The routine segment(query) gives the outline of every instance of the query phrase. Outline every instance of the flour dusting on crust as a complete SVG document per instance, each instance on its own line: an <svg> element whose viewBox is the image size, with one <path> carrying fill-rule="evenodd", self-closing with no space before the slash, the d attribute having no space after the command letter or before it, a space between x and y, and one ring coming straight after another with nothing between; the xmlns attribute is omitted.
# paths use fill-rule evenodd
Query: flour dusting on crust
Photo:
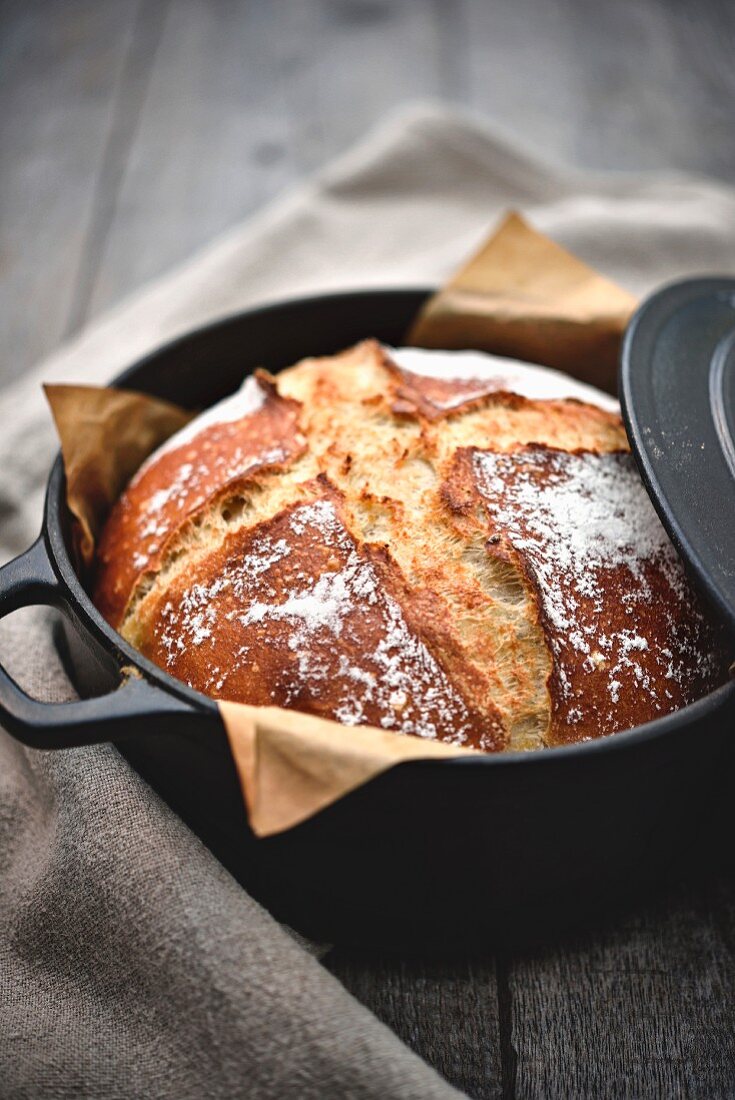
<svg viewBox="0 0 735 1100"><path fill-rule="evenodd" d="M539 591L541 611L554 659L556 721L574 726L586 720L595 735L619 728L621 708L629 704L631 712L650 717L669 710L692 692L698 678L713 674L712 638L676 554L650 502L629 453L577 454L532 447L512 455L478 451L473 456L475 474L496 541L490 541L489 552L516 554Z"/></svg>
<svg viewBox="0 0 735 1100"><path fill-rule="evenodd" d="M446 351L430 349L386 347L386 351L400 369L411 374L445 382L464 383L456 392L442 395L441 408L448 410L495 391L504 390L535 400L554 400L573 398L613 412L619 412L619 404L614 398L557 370L504 357L476 351Z"/></svg>
<svg viewBox="0 0 735 1100"><path fill-rule="evenodd" d="M303 450L306 442L298 429L298 406L279 397L273 386L252 376L237 393L207 412L172 437L148 459L134 477L107 523L99 548L98 560L104 567L109 561L118 563L113 585L101 587L102 611L114 620L124 612L129 592L135 582L145 571L157 568L169 539L187 520L228 487L233 487L260 470L285 466Z"/></svg>
<svg viewBox="0 0 735 1100"><path fill-rule="evenodd" d="M332 499L317 499L287 511L238 546L233 545L214 571L210 562L202 572L217 576L210 584L198 579L169 596L161 610L158 640L167 670L185 679L189 660L194 652L199 676L205 675L210 693L232 692L234 679L260 677L263 701L319 712L322 705L341 722L350 725L367 723L429 739L441 738L459 744L476 741L486 723L469 708L425 642L408 624L402 609L371 557L361 553L340 519ZM223 649L236 656L223 675L220 668Z"/></svg>
<svg viewBox="0 0 735 1100"><path fill-rule="evenodd" d="M237 421L258 411L266 401L267 393L255 375L249 375L239 389L197 416L150 455L140 468L130 485L134 485L144 475L148 468L156 463L163 455L188 445L207 429L213 426Z"/></svg>

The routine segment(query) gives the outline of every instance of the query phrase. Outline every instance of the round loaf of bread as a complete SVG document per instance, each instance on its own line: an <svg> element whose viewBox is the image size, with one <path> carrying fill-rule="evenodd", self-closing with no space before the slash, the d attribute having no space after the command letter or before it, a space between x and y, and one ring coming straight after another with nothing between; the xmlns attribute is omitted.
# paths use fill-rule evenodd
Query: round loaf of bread
<svg viewBox="0 0 735 1100"><path fill-rule="evenodd" d="M530 749L614 733L677 709L724 681L728 662L722 639L692 589L639 479L614 400L555 372L477 353L387 349L371 339L333 358L308 359L274 377L258 371L237 394L196 419L148 459L112 510L100 543L94 600L106 618L128 641L163 669L210 697L301 710L349 724L365 724L488 751Z"/></svg>

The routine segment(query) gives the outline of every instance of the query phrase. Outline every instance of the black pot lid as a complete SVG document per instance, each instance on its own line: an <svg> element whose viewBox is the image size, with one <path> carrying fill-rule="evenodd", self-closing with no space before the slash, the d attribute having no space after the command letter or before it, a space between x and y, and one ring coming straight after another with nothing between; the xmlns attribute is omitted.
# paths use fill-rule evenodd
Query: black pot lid
<svg viewBox="0 0 735 1100"><path fill-rule="evenodd" d="M670 537L697 580L731 626L735 627L735 278L703 278L684 281L665 287L644 301L631 320L623 342L620 378L620 395L627 432L646 487Z"/></svg>

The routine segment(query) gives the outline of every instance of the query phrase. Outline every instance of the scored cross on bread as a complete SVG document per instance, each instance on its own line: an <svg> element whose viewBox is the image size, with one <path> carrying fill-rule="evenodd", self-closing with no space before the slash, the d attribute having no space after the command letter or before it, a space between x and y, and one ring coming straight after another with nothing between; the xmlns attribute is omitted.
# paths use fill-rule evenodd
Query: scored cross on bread
<svg viewBox="0 0 735 1100"><path fill-rule="evenodd" d="M677 709L725 679L727 663L721 640L691 587L638 477L614 402L556 373L479 354L392 351L371 340L337 356L305 360L274 378L260 372L235 396L191 423L146 462L113 509L100 541L95 601L110 622L141 652L170 673L213 698L290 707L353 724L365 724L487 750L534 748L612 733Z"/></svg>

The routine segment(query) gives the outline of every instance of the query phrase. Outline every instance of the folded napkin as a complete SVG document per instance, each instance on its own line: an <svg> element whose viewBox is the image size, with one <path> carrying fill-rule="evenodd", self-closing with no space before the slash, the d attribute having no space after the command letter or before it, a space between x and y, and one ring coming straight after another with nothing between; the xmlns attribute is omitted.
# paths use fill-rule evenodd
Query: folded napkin
<svg viewBox="0 0 735 1100"><path fill-rule="evenodd" d="M324 970L312 949L277 923L233 881L201 844L109 746L43 754L25 749L0 730L0 1075L4 1096L30 1097L448 1097L458 1094L407 1049ZM43 486L56 445L39 381L103 382L154 346L200 324L251 304L307 292L363 286L431 285L443 279L479 243L505 208L519 207L533 224L636 294L684 274L732 272L735 267L735 192L702 179L594 175L549 166L492 135L479 122L423 105L400 113L336 162L245 226L238 227L180 269L136 294L54 355L39 370L0 394L0 560L24 549L38 531ZM54 651L49 614L11 618L0 631L0 658L35 695L59 701L74 696Z"/></svg>

